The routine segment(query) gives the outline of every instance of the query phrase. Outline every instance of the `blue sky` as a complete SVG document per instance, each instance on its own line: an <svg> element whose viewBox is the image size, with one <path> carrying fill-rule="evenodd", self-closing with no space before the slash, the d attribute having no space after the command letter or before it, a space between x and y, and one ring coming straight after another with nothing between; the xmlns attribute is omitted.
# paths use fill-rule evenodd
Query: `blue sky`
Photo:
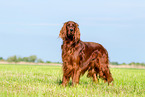
<svg viewBox="0 0 145 97"><path fill-rule="evenodd" d="M61 62L61 49L62 39L58 38L59 32L64 22L71 20L77 22L79 26L81 33L81 40L86 41L91 41L95 42L100 43L107 49L109 53L110 61L116 61L120 63L141 62L145 62L145 4L145 0L100 0L41 0L1 0L0 3L0 56L6 58L15 55L23 57L32 55L36 55L40 58L46 61L47 60L55 62Z"/></svg>

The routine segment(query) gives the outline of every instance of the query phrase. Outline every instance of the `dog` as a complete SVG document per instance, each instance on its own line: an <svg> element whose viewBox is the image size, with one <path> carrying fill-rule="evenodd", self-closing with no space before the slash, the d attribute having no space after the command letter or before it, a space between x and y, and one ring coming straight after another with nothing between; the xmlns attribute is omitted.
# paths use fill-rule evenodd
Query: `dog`
<svg viewBox="0 0 145 97"><path fill-rule="evenodd" d="M70 80L71 77L72 79L72 84L73 86L79 84L80 76L84 74L87 70L88 72L88 77L92 77L94 82L97 82L98 84L98 76L104 80L104 82L108 82L109 85L113 80L112 75L109 68L109 59L107 50L100 44L92 42L84 42L80 40L80 34L79 25L76 23L72 21L69 21L65 23L60 31L59 37L63 40L63 43L61 47L62 51L63 70L62 86L66 86L67 84Z"/></svg>

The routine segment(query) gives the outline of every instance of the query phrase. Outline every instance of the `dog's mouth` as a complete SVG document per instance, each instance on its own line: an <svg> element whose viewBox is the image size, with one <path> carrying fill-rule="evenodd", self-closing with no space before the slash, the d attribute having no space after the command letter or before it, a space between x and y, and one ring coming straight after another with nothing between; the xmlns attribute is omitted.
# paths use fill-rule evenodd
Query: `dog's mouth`
<svg viewBox="0 0 145 97"><path fill-rule="evenodd" d="M72 33L67 33L67 39L70 40L74 40L74 34Z"/></svg>

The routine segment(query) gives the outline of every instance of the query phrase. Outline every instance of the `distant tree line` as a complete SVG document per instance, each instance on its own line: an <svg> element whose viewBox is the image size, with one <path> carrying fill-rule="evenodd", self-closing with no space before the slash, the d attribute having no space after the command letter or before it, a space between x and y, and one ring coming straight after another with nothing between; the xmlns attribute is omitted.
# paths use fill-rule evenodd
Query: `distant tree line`
<svg viewBox="0 0 145 97"><path fill-rule="evenodd" d="M14 62L28 62L41 63L53 63L50 61L43 61L43 60L39 58L38 59L36 55L32 55L28 57L19 57L15 55L10 57L9 57L6 59L5 59L2 57L0 57L0 61ZM132 62L128 64L124 63L121 63L121 64L117 62L110 62L111 65L132 65L141 66L145 66L145 63ZM55 63L61 63L59 62L52 62Z"/></svg>
<svg viewBox="0 0 145 97"><path fill-rule="evenodd" d="M50 61L44 61L41 59L36 57L38 56L34 55L27 57L19 57L15 55L13 56L6 58L8 59L3 59L3 57L0 57L0 61L14 62L28 62L41 63L53 63ZM58 61L57 63L59 63Z"/></svg>
<svg viewBox="0 0 145 97"><path fill-rule="evenodd" d="M1 60L4 58L0 57L0 61Z"/></svg>
<svg viewBox="0 0 145 97"><path fill-rule="evenodd" d="M132 62L128 64L127 63L123 63L119 64L118 62L110 62L111 65L132 65L141 66L145 66L145 63Z"/></svg>

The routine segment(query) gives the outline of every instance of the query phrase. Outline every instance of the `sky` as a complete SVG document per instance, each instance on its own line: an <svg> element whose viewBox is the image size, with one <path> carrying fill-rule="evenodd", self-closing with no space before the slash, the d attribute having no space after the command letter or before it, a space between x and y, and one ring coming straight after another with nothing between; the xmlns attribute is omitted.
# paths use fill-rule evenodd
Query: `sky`
<svg viewBox="0 0 145 97"><path fill-rule="evenodd" d="M61 57L61 48L62 40L58 37L60 30L63 25L63 23L69 21L69 20L77 22L79 26L81 34L81 40L83 41L96 42L101 44L108 50L109 56L110 61L115 62L123 63L138 62L145 62L145 4L145 0L0 0L0 57L7 58L11 56L16 55L22 57L27 57L31 55L37 55L37 57L42 59L45 61L62 62Z"/></svg>

